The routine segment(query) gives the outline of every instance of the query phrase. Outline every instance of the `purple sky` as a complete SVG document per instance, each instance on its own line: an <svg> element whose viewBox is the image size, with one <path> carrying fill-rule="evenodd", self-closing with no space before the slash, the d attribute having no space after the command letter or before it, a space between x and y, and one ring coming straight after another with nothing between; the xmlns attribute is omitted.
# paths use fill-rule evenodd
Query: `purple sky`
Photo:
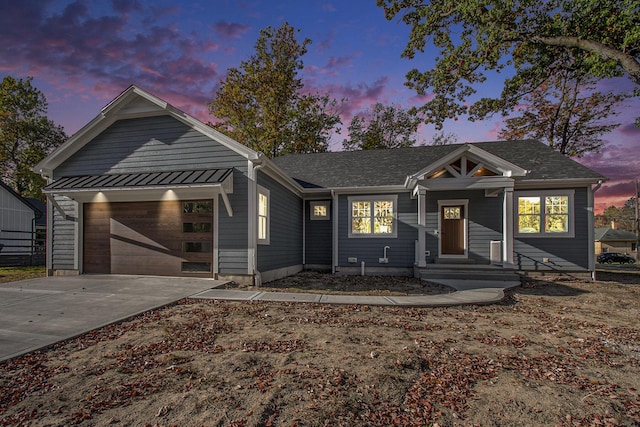
<svg viewBox="0 0 640 427"><path fill-rule="evenodd" d="M364 111L375 102L394 103L406 108L422 103L415 93L404 86L406 72L413 68L425 69L434 65L435 51L419 54L412 60L401 59L400 55L407 41L410 28L398 21L386 21L381 8L376 7L374 0L331 0L321 1L261 0L174 1L98 0L92 1L0 0L0 78L10 74L17 78L34 77L34 85L44 93L49 103L48 115L71 135L98 114L101 108L131 84L136 84L203 121L211 120L206 108L229 67L236 67L251 55L260 30L269 25L276 28L286 21L300 30L299 39L310 38L312 43L303 59L305 66L302 76L307 88L329 93L335 98L348 98L342 113L344 130L353 115ZM633 179L640 178L640 130L633 125L634 118L640 114L640 100L633 99L621 106L618 118L623 125L606 137L608 143L601 153L590 155L580 161L611 179L596 194L596 207L598 211L612 204L620 206L633 195ZM503 123L499 115L482 122L471 123L464 119L446 122L444 132L456 134L459 142L494 141ZM478 96L498 95L502 85L501 78L494 78L478 88ZM633 87L627 79L618 79L602 83L603 87L621 90ZM419 140L429 142L436 131L432 126L422 126ZM331 149L340 150L344 132L333 139Z"/></svg>

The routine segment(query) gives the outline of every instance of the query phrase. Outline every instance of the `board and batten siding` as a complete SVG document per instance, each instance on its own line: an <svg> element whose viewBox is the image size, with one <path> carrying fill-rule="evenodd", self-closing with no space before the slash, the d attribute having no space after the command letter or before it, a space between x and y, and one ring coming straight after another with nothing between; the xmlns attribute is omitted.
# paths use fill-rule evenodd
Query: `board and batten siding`
<svg viewBox="0 0 640 427"><path fill-rule="evenodd" d="M321 200L328 205L328 211L330 216L330 220L311 220L311 201L305 201L305 223L306 228L305 241L305 261L306 265L330 267L332 262L332 230L333 218L331 217L333 213L330 200Z"/></svg>
<svg viewBox="0 0 640 427"><path fill-rule="evenodd" d="M490 264L490 241L495 240L501 241L503 239L502 224L503 198L502 193L496 197L485 197L484 190L467 191L441 191L427 192L426 250L430 251L430 256L427 257L427 262L433 262L439 255L439 209L438 200L468 200L467 214L468 220L468 258L473 259L479 264Z"/></svg>
<svg viewBox="0 0 640 427"><path fill-rule="evenodd" d="M340 195L338 202L338 213L339 217L338 230L339 249L338 258L338 266L347 267L359 266L363 260L367 267L387 267L410 268L415 264L415 243L417 239L417 199L412 199L410 193L397 193L396 217L397 238L385 237L364 237L348 238L350 224L349 217L350 208L347 195ZM379 258L383 258L384 246L390 246L387 252L388 258L388 263L384 264L379 263ZM375 198L383 198L385 194L361 195ZM357 264L347 262L349 257L357 257Z"/></svg>
<svg viewBox="0 0 640 427"><path fill-rule="evenodd" d="M222 144L195 130L171 116L156 116L152 117L119 120L110 126L54 170L53 177L58 178L66 176L182 170L199 169L234 168L233 185L233 193L229 197L233 211L233 217L229 217L221 200L219 204L219 233L218 237L219 253L219 272L227 274L246 274L248 266L247 247L247 200L248 194L247 159ZM53 255L54 259L59 259L63 255L56 253L62 248L73 244L73 234L68 242L62 242L63 236L68 236L68 232L59 235L59 247L54 246Z"/></svg>
<svg viewBox="0 0 640 427"><path fill-rule="evenodd" d="M258 184L269 191L269 202L270 240L269 244L257 244L257 268L262 273L273 270L302 265L302 221L303 215L302 206L302 199L269 176L262 172L258 172Z"/></svg>
<svg viewBox="0 0 640 427"><path fill-rule="evenodd" d="M575 237L551 237L547 238L541 237L534 238L524 237L515 237L514 244L514 263L516 269L538 271L557 270L561 271L582 270L589 270L589 249L590 245L589 238L589 215L591 215L587 208L588 192L586 188L574 188L574 215ZM550 262L543 262L544 258L548 258Z"/></svg>
<svg viewBox="0 0 640 427"><path fill-rule="evenodd" d="M34 227L35 212L14 194L0 185L0 243L5 245L4 249L0 253L0 257L4 254L31 253L31 244L29 240ZM25 238L27 241L20 240Z"/></svg>

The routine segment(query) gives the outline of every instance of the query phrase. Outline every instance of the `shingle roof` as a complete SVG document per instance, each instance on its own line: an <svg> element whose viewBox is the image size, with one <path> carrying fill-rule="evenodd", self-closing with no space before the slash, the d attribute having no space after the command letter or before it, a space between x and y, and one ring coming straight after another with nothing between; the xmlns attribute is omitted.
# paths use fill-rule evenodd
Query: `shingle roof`
<svg viewBox="0 0 640 427"><path fill-rule="evenodd" d="M438 146L424 146L383 150L371 150L289 155L272 159L282 170L306 188L322 187L329 188L393 185L403 185L407 176L415 173L461 147L462 143ZM480 142L473 145L531 172L527 176L515 178L519 181L547 179L591 179L595 181L605 179L602 175L555 151L539 141L527 140L523 141L510 141Z"/></svg>
<svg viewBox="0 0 640 427"><path fill-rule="evenodd" d="M612 229L611 227L606 227L602 228L595 228L594 239L596 241L636 241L636 235L628 231L616 229Z"/></svg>
<svg viewBox="0 0 640 427"><path fill-rule="evenodd" d="M210 169L208 170L199 170L156 172L113 174L91 175L64 177L57 180L46 187L44 191L61 190L89 190L123 188L193 185L200 185L221 183L232 173L233 169Z"/></svg>

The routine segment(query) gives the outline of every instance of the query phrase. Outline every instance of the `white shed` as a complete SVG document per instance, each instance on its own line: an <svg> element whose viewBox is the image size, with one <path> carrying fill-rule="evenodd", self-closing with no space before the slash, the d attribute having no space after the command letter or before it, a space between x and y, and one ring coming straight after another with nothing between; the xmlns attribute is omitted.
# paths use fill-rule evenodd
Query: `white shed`
<svg viewBox="0 0 640 427"><path fill-rule="evenodd" d="M41 214L35 207L0 180L0 265L7 265L9 257L13 260L26 257L30 257L34 252L34 243L36 228L36 220Z"/></svg>

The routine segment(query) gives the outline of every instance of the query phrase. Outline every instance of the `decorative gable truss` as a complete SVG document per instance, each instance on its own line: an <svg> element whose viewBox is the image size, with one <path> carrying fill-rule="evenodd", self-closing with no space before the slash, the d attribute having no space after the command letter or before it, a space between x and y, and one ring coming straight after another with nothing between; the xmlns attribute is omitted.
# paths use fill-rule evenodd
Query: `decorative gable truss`
<svg viewBox="0 0 640 427"><path fill-rule="evenodd" d="M429 190L485 189L485 194L489 197L495 196L505 188L513 188L513 177L526 175L527 171L520 167L470 144L465 144L458 149L421 170L415 174L407 177L405 187L415 190L419 187Z"/></svg>

